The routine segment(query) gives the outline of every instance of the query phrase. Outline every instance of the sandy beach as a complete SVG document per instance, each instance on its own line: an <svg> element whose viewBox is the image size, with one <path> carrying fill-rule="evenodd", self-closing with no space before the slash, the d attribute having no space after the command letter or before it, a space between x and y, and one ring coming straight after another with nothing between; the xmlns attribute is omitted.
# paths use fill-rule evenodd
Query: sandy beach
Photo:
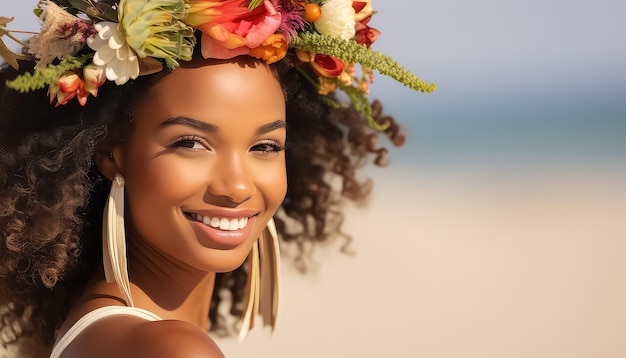
<svg viewBox="0 0 626 358"><path fill-rule="evenodd" d="M279 324L271 339L269 331L256 330L242 344L234 339L219 340L227 357L421 357L438 358L593 357L616 358L626 356L626 241L626 187L623 174L579 169L512 175L454 171L399 176L397 170L379 176L369 209L351 209L345 227L354 238L351 248L357 255L347 256L338 252L338 244L317 250L318 271L302 276L285 264Z"/></svg>

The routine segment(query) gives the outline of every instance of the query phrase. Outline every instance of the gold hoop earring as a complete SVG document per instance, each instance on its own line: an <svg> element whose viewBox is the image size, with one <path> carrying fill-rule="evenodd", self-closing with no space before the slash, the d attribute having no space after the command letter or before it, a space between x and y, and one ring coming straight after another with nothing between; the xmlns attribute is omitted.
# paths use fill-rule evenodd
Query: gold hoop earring
<svg viewBox="0 0 626 358"><path fill-rule="evenodd" d="M254 244L247 260L248 261L247 298L240 330L239 339L243 340L249 331L254 325L258 314L262 317L264 326L270 325L273 333L276 323L279 291L280 257L277 230L273 219L270 219L265 230Z"/></svg>
<svg viewBox="0 0 626 358"><path fill-rule="evenodd" d="M103 223L103 236L102 240L103 250L103 263L106 282L110 283L115 281L128 307L134 306L131 294L127 266L125 229L124 222L124 186L125 182L124 177L120 174L116 174L111 186L110 192L104 212Z"/></svg>

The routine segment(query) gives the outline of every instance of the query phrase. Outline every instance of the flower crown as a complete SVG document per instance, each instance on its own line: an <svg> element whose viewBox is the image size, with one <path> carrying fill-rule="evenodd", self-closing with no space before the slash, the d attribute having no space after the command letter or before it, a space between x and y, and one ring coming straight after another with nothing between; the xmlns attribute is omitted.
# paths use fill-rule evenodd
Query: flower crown
<svg viewBox="0 0 626 358"><path fill-rule="evenodd" d="M345 92L356 109L378 130L383 130L385 126L374 121L369 100L365 96L373 79L373 69L392 78L415 90L432 93L437 85L426 83L388 57L369 48L381 32L367 25L374 13L370 0L355 1L349 0L126 0L41 0L35 11L41 22L41 31L33 36L27 44L20 42L6 26L13 18L0 17L0 54L13 68L18 69L18 61L33 55L37 62L35 70L6 83L7 87L23 92L41 89L47 86L51 104L62 105L76 97L81 105L85 105L89 96L97 96L99 86L108 80L120 85L139 76L161 71L164 65L173 70L179 67L179 61L191 61L197 39L195 33L200 31L200 47L203 58L226 59L241 55L249 55L273 63L289 55L305 78L318 88L320 94L334 105L341 105L325 95L337 90ZM13 53L2 41L3 34L25 46L24 54ZM359 75L356 69L357 62L362 67Z"/></svg>

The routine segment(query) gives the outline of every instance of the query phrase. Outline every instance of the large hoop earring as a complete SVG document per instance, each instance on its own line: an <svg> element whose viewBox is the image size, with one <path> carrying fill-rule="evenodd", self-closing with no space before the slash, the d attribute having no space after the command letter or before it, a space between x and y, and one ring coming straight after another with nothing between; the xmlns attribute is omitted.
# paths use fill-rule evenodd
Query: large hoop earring
<svg viewBox="0 0 626 358"><path fill-rule="evenodd" d="M108 199L105 207L103 221L103 236L102 240L103 250L103 261L106 283L111 283L115 281L124 300L129 308L134 306L131 294L127 267L126 246L124 219L124 187L125 181L123 176L118 173L112 182Z"/></svg>
<svg viewBox="0 0 626 358"><path fill-rule="evenodd" d="M254 244L248 258L247 298L240 330L239 339L243 340L249 331L254 325L258 314L262 317L264 326L270 325L273 333L276 323L279 291L280 257L277 230L273 219L270 219L265 230Z"/></svg>

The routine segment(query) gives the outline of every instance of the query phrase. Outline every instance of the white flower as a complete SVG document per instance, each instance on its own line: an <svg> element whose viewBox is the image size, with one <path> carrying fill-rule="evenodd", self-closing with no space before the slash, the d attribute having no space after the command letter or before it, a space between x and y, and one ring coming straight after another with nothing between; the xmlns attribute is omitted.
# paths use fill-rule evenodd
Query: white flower
<svg viewBox="0 0 626 358"><path fill-rule="evenodd" d="M118 29L118 24L113 22L104 21L93 25L99 33L94 37L87 40L88 46L96 52L92 60L93 64L105 67L105 74L107 79L113 81L118 85L125 84L130 78L135 79L139 74L139 63L138 58L134 51L126 42L124 32Z"/></svg>
<svg viewBox="0 0 626 358"><path fill-rule="evenodd" d="M322 12L321 16L314 24L315 28L320 34L339 37L348 41L354 37L356 32L355 27L355 11L350 0L329 0L324 2L321 8Z"/></svg>

